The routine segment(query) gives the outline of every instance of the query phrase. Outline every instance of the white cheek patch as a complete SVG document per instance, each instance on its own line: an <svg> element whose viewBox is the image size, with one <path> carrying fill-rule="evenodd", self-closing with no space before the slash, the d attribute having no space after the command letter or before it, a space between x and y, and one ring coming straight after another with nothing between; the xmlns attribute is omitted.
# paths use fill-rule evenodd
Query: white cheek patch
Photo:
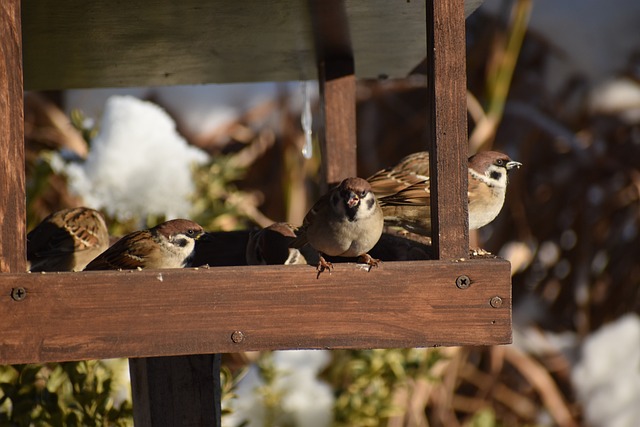
<svg viewBox="0 0 640 427"><path fill-rule="evenodd" d="M505 188L507 183L506 175L499 167L492 166L483 174L479 173L474 170L470 169L469 172L473 177L480 181L485 183L488 186L492 188Z"/></svg>

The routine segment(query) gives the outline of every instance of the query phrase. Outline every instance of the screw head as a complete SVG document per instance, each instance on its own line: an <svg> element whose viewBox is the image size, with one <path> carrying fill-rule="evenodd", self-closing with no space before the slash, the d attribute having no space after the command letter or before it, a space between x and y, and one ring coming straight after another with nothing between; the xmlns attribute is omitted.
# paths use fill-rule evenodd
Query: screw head
<svg viewBox="0 0 640 427"><path fill-rule="evenodd" d="M468 289L471 283L471 279L468 276L464 275L462 275L456 278L456 286L461 289Z"/></svg>
<svg viewBox="0 0 640 427"><path fill-rule="evenodd" d="M498 296L494 296L490 301L490 305L494 308L498 308L502 306L503 302L502 298L501 298Z"/></svg>
<svg viewBox="0 0 640 427"><path fill-rule="evenodd" d="M22 287L15 287L17 288L12 288L11 293L11 298L16 301L21 301L25 299L27 294L26 288Z"/></svg>
<svg viewBox="0 0 640 427"><path fill-rule="evenodd" d="M244 336L243 332L239 331L234 331L231 336L231 340L235 343L239 343L243 341L244 340Z"/></svg>

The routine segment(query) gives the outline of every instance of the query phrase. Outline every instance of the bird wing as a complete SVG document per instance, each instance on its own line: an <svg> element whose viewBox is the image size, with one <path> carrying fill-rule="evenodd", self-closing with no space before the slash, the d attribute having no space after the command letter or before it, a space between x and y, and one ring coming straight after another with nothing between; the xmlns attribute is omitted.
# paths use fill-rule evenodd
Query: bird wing
<svg viewBox="0 0 640 427"><path fill-rule="evenodd" d="M383 212L384 220L387 225L399 226L413 232L427 236L431 236L430 196L428 180L423 180L421 183L415 184L393 195L380 199L380 205Z"/></svg>
<svg viewBox="0 0 640 427"><path fill-rule="evenodd" d="M373 192L378 199L389 196L428 179L429 173L429 157L428 152L417 152L407 156L400 161L396 166L380 170L367 179L371 186Z"/></svg>
<svg viewBox="0 0 640 427"><path fill-rule="evenodd" d="M45 257L58 256L74 252L74 244L72 236L65 227L60 227L50 222L46 222L39 225L27 235L27 255L28 259L40 257Z"/></svg>
<svg viewBox="0 0 640 427"><path fill-rule="evenodd" d="M393 195L407 188L424 180L424 177L419 176L410 172L401 172L389 170L384 170L378 172L367 179L371 186L372 191L378 199Z"/></svg>
<svg viewBox="0 0 640 427"><path fill-rule="evenodd" d="M51 214L27 235L28 246L27 251L28 257L45 257L60 256L79 251L96 248L107 245L109 237L106 225L98 212L84 208L75 208ZM76 247L74 241L81 243L80 247Z"/></svg>
<svg viewBox="0 0 640 427"><path fill-rule="evenodd" d="M379 202L381 206L400 206L404 205L415 206L430 206L430 202L429 179L423 179L401 190L394 194L380 198Z"/></svg>
<svg viewBox="0 0 640 427"><path fill-rule="evenodd" d="M299 249L308 244L307 233L308 228L315 222L317 216L329 207L329 200L331 193L331 191L319 198L306 215L301 226L295 232L297 237L288 245L292 248Z"/></svg>
<svg viewBox="0 0 640 427"><path fill-rule="evenodd" d="M126 235L115 243L108 249L93 260L85 267L84 271L95 270L116 270L121 269L126 270L131 269L144 268L146 256L137 250L138 246L132 243L136 241L142 233L148 233L144 230Z"/></svg>

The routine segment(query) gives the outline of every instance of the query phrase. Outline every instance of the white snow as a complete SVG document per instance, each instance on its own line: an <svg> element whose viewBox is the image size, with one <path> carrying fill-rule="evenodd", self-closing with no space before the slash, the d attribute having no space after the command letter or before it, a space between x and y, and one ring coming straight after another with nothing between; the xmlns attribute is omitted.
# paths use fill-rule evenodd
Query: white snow
<svg viewBox="0 0 640 427"><path fill-rule="evenodd" d="M631 125L640 123L640 84L632 79L624 77L610 79L595 87L590 96L589 105L590 109L593 113L597 113L615 115L619 114L627 123Z"/></svg>
<svg viewBox="0 0 640 427"><path fill-rule="evenodd" d="M264 427L266 418L267 408L261 392L267 387L280 398L277 412L276 425L289 425L299 427L329 427L333 419L333 410L334 398L330 386L317 378L318 374L329 362L331 357L330 352L323 350L296 350L292 351L277 351L272 353L273 361L277 374L272 384L266 385L255 364L251 366L247 374L240 382L235 391L238 397L231 402L232 413L224 419L226 426L239 426L246 421L248 427Z"/></svg>
<svg viewBox="0 0 640 427"><path fill-rule="evenodd" d="M628 314L596 331L585 340L581 350L581 359L572 371L572 381L579 400L583 404L586 421L590 427L637 427L640 419L640 317L636 314Z"/></svg>
<svg viewBox="0 0 640 427"><path fill-rule="evenodd" d="M141 98L156 98L160 104L165 106L177 117L188 132L194 135L204 135L217 132L249 110L265 102L276 99L283 94L288 95L291 108L296 111L302 111L304 103L301 87L306 88L312 104L317 100L319 91L317 82L272 82L229 84L189 85L141 88L123 88L77 89L65 91L65 101L67 112L78 107L86 116L96 117L102 114L105 100L114 95L131 95Z"/></svg>
<svg viewBox="0 0 640 427"><path fill-rule="evenodd" d="M107 100L98 135L92 142L89 154L85 162L65 164L63 168L69 177L70 189L82 197L86 205L103 211L121 220L133 218L144 218L148 215L164 215L168 218L188 217L191 207L190 197L194 189L191 169L194 163L205 163L209 157L206 153L188 144L176 131L175 123L164 110L152 103L130 96L112 96Z"/></svg>

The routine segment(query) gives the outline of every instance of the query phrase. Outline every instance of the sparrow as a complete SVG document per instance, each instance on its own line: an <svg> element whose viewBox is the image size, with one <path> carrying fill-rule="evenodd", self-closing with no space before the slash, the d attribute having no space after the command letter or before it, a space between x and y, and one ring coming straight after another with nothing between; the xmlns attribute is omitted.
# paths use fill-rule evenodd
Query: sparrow
<svg viewBox="0 0 640 427"><path fill-rule="evenodd" d="M406 157L395 167L382 170L371 176L368 180L379 199L387 225L400 226L408 231L427 236L431 236L429 177L429 160L427 152L419 152ZM494 151L483 151L468 158L468 198L469 226L470 230L481 228L495 219L501 210L505 199L509 171L514 168L519 168L522 164L511 159L508 155Z"/></svg>
<svg viewBox="0 0 640 427"><path fill-rule="evenodd" d="M82 271L91 260L108 248L109 244L109 235L104 218L100 212L86 207L78 207L63 210L50 214L27 235L27 249L28 269L33 272L76 271Z"/></svg>
<svg viewBox="0 0 640 427"><path fill-rule="evenodd" d="M298 249L290 247L290 243L297 237L295 233L296 229L293 225L282 222L276 222L264 228L254 231L250 233L246 249L246 259L248 265L306 264L307 260Z"/></svg>
<svg viewBox="0 0 640 427"><path fill-rule="evenodd" d="M324 259L324 255L346 257L357 257L371 268L379 264L379 260L372 258L367 252L373 248L381 237L384 223L383 214L369 183L362 178L352 177L344 180L337 186L319 199L306 215L296 237L289 246L300 250L307 243L318 252L319 260L317 267L317 278L323 271L332 269L332 264Z"/></svg>
<svg viewBox="0 0 640 427"><path fill-rule="evenodd" d="M84 271L95 270L142 269L156 269L189 267L194 254L195 241L207 235L200 225L192 221L184 219L175 219L160 224L152 228L138 231L128 234L123 237L87 265Z"/></svg>

